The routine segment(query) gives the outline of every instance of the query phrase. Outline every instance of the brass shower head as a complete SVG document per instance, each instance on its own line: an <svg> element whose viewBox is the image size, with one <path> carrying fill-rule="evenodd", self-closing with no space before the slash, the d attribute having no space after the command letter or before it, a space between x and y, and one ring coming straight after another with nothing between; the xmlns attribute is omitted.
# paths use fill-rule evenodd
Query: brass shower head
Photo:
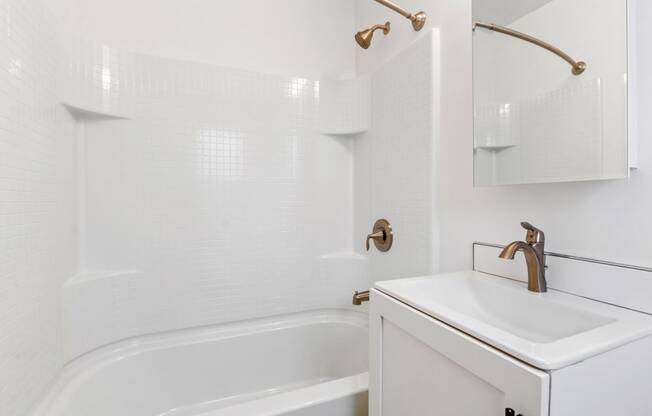
<svg viewBox="0 0 652 416"><path fill-rule="evenodd" d="M387 35L390 31L391 27L390 26L390 22L386 22L385 24L379 24L374 26L370 28L357 33L355 36L355 39L360 46L364 49L368 49L370 47L374 32L377 30L382 29L384 34Z"/></svg>

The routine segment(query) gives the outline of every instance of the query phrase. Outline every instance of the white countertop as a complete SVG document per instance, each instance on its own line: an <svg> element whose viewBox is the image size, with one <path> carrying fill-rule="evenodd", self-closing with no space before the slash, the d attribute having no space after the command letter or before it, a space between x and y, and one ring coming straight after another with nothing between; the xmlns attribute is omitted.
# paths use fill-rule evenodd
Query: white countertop
<svg viewBox="0 0 652 416"><path fill-rule="evenodd" d="M555 370L571 365L652 334L652 316L553 290L543 294L529 292L526 285L520 282L472 271L379 282L375 284L376 289L409 305L414 308L478 339L535 367L545 370Z"/></svg>

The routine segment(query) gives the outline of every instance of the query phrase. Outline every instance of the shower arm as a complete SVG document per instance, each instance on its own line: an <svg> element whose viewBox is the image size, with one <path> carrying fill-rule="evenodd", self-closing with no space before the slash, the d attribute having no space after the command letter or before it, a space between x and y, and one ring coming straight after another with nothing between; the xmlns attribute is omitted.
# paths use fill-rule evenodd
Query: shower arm
<svg viewBox="0 0 652 416"><path fill-rule="evenodd" d="M560 49L550 44L532 36L518 31L494 24L489 24L478 22L476 22L473 29L474 30L479 27L511 36L533 44L549 51L560 57L571 65L573 75L579 76L586 70L587 64L582 61L576 61Z"/></svg>
<svg viewBox="0 0 652 416"><path fill-rule="evenodd" d="M420 12L413 14L407 11L396 4L388 0L373 0L378 3L398 13L410 20L415 31L420 31L424 27L426 20L427 16L424 12Z"/></svg>

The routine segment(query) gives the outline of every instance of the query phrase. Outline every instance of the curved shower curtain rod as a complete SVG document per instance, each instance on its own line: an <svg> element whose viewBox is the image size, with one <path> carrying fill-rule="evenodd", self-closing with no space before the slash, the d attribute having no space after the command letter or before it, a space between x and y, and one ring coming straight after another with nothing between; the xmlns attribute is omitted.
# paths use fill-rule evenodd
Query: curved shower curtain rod
<svg viewBox="0 0 652 416"><path fill-rule="evenodd" d="M427 17L426 13L422 11L415 14L410 13L396 4L388 0L373 0L378 3L400 14L411 21L413 27L415 31L420 31L424 26L426 22Z"/></svg>
<svg viewBox="0 0 652 416"><path fill-rule="evenodd" d="M577 76L581 75L587 68L587 64L582 61L576 61L560 49L550 44L532 36L518 31L494 24L489 24L480 22L476 22L473 29L474 30L479 27L511 36L528 42L545 49L555 54L563 59L572 66L572 73Z"/></svg>

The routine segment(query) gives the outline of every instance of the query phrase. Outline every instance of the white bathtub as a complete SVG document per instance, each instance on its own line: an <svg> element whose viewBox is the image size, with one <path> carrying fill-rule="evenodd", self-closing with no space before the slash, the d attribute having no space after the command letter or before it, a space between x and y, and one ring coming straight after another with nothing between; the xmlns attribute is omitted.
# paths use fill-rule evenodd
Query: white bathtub
<svg viewBox="0 0 652 416"><path fill-rule="evenodd" d="M349 311L321 311L144 337L109 346L88 354L67 365L60 377L34 412L33 416L269 416L276 415L299 416L365 416L367 412L367 365L368 335L366 315Z"/></svg>

